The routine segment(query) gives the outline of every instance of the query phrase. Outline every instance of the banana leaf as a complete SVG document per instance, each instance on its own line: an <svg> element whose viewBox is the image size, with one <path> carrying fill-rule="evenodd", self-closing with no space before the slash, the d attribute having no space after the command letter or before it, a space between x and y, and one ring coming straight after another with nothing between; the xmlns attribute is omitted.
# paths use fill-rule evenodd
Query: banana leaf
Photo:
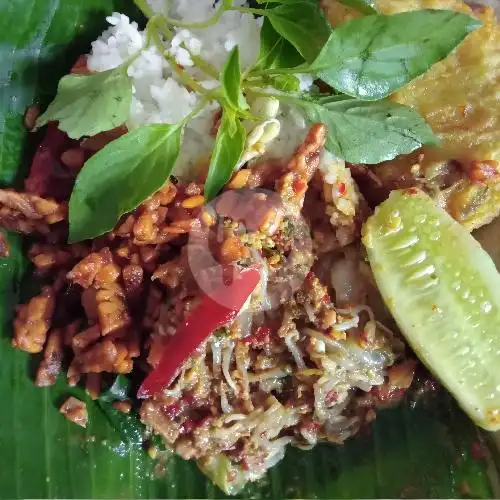
<svg viewBox="0 0 500 500"><path fill-rule="evenodd" d="M10 234L11 257L0 260L0 498L223 498L224 494L208 482L194 464L165 455L162 464L154 463L141 444L130 438L135 433L133 417L118 424L101 405L86 399L90 422L87 430L70 423L57 411L65 396L75 392L61 378L54 387L41 389L34 387L33 377L38 359L11 349L12 321L16 303L26 300L35 287L32 271L23 255L23 241L18 237ZM241 494L242 498L443 498L459 497L488 498L498 494L496 449L473 425L445 392L438 391L425 398L406 401L398 407L381 411L370 430L340 446L321 445L309 452L290 449L284 460L261 481L247 486ZM55 93L58 81L103 29L106 15L116 10L137 16L132 0L2 0L0 11L0 185L18 184L27 170L33 150L40 138L37 134L28 136L23 127L24 109L35 101L44 106ZM485 458L478 457L477 448L490 446L491 453Z"/></svg>

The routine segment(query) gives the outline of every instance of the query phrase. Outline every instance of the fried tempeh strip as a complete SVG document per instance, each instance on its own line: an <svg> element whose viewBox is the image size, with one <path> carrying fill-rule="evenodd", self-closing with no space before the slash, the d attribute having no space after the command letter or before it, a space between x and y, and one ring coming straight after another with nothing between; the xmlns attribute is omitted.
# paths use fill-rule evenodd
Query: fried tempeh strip
<svg viewBox="0 0 500 500"><path fill-rule="evenodd" d="M77 264L73 268L67 275L68 280L78 284L84 288L89 288L94 281L97 275L102 268L113 263L113 258L110 249L107 246L98 252L94 252L88 255Z"/></svg>
<svg viewBox="0 0 500 500"><path fill-rule="evenodd" d="M67 214L67 206L63 203L59 203L52 199L46 199L32 194L20 193L10 189L0 190L0 225L11 231L26 234L37 232L44 234L48 233L51 225L58 223L65 219Z"/></svg>
<svg viewBox="0 0 500 500"><path fill-rule="evenodd" d="M68 386L72 387L76 386L79 382L81 378L81 370L80 365L76 357L75 357L68 368L67 375Z"/></svg>
<svg viewBox="0 0 500 500"><path fill-rule="evenodd" d="M75 354L77 355L87 349L89 346L100 338L101 334L99 327L95 325L73 336L72 341L72 347Z"/></svg>
<svg viewBox="0 0 500 500"><path fill-rule="evenodd" d="M99 396L101 389L101 384L102 374L90 373L87 375L86 386L86 391L90 396L92 400L97 400Z"/></svg>
<svg viewBox="0 0 500 500"><path fill-rule="evenodd" d="M34 243L28 253L29 258L39 271L46 271L50 269L59 268L69 265L75 260L71 253L65 249L57 245Z"/></svg>
<svg viewBox="0 0 500 500"><path fill-rule="evenodd" d="M45 343L52 319L55 306L55 299L52 288L48 287L44 287L41 294L31 299L29 303L24 305L19 306L17 317L14 322L14 338L12 342L13 347L23 350L29 353L38 353L42 351Z"/></svg>
<svg viewBox="0 0 500 500"><path fill-rule="evenodd" d="M68 420L73 422L78 425L85 428L88 423L88 413L87 408L85 403L71 396L64 402L60 409L60 413L62 413Z"/></svg>
<svg viewBox="0 0 500 500"><path fill-rule="evenodd" d="M296 150L292 158L287 166L286 172L276 183L276 190L284 200L290 202L300 210L303 204L305 193L307 190L308 184L319 165L320 153L324 146L326 138L326 125L319 123L315 123L310 129L304 141Z"/></svg>
<svg viewBox="0 0 500 500"><path fill-rule="evenodd" d="M128 348L121 343L108 339L103 339L81 354L78 358L82 373L100 373L104 372L119 373L130 373L133 367L133 362L130 357Z"/></svg>
<svg viewBox="0 0 500 500"><path fill-rule="evenodd" d="M131 324L131 319L125 299L125 295L121 286L117 283L110 283L98 290L96 295L97 313L102 335L104 336L121 330Z"/></svg>
<svg viewBox="0 0 500 500"><path fill-rule="evenodd" d="M61 373L63 356L63 330L59 329L55 329L50 332L44 351L44 358L41 362L36 375L36 385L40 387L50 386L54 384L58 375Z"/></svg>

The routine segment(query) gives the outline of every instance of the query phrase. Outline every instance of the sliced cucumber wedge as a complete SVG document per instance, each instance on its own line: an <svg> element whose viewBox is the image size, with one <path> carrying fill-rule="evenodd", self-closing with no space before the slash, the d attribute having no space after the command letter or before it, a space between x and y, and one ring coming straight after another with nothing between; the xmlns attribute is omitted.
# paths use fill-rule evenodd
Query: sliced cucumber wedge
<svg viewBox="0 0 500 500"><path fill-rule="evenodd" d="M492 260L465 228L461 226L420 190L412 189L392 192L389 198L376 209L363 228L363 241L366 246L371 266L381 294L407 340L421 360L454 396L462 407L479 426L491 431L500 429L500 276Z"/></svg>

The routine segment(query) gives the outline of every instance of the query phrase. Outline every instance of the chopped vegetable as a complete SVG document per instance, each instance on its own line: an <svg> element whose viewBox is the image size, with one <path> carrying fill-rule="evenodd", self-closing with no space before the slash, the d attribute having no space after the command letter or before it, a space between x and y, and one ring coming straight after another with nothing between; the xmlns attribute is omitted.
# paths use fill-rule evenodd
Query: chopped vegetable
<svg viewBox="0 0 500 500"><path fill-rule="evenodd" d="M138 393L138 398L145 398L156 395L171 384L181 366L193 353L208 336L217 329L231 322L237 315L260 281L260 273L256 267L250 267L238 271L234 269L234 281L230 284L219 287L210 295L205 295L202 301L186 319L169 342L157 368L149 374L141 386Z"/></svg>
<svg viewBox="0 0 500 500"><path fill-rule="evenodd" d="M408 341L420 358L451 392L463 408L478 425L490 431L500 429L500 373L497 367L500 350L500 277L491 259L469 233L421 191L413 188L405 191L394 191L386 202L379 206L365 225L363 238L377 283L384 299Z"/></svg>

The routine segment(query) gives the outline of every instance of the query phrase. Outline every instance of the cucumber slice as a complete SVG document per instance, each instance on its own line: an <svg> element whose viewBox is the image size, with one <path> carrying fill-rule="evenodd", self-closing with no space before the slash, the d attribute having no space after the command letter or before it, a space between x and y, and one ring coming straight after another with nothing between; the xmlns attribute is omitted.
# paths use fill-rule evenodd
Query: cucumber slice
<svg viewBox="0 0 500 500"><path fill-rule="evenodd" d="M500 429L500 277L492 260L465 228L460 225L420 190L410 189L392 192L389 198L376 209L363 228L363 239L378 286L386 303L407 340L421 360L454 396L460 405L479 426L491 431Z"/></svg>

